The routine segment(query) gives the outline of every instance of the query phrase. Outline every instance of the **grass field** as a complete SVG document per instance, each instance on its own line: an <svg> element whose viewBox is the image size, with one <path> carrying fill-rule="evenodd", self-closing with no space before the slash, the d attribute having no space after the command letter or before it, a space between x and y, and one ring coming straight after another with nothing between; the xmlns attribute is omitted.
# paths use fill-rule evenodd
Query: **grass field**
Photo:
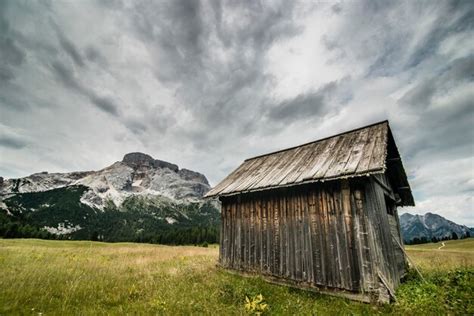
<svg viewBox="0 0 474 316"><path fill-rule="evenodd" d="M245 314L245 297L254 298L261 293L267 306L265 313L273 315L352 314L474 314L474 238L463 240L446 242L446 246L439 250L441 243L406 247L407 251L420 268L427 282L422 282L413 272L409 273L407 280L397 291L398 302L388 305L376 306L270 284L257 277L253 278L240 277L216 268L215 264L218 256L218 247L179 247L125 243L113 244L83 241L52 241L29 239L18 239L0 240L0 315L20 314L25 315L47 315L158 314L180 315L199 314L226 315Z"/></svg>
<svg viewBox="0 0 474 316"><path fill-rule="evenodd" d="M461 268L474 267L474 238L470 238L468 239L444 241L445 246L442 245L442 242L417 245L405 247L410 257L414 260L415 264L425 271L430 272L441 272L460 267Z"/></svg>

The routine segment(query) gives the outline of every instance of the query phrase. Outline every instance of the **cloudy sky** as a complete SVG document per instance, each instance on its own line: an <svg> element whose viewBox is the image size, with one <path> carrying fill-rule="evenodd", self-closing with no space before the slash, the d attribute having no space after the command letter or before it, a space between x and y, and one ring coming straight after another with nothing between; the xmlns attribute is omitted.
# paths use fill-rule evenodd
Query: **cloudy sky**
<svg viewBox="0 0 474 316"><path fill-rule="evenodd" d="M310 141L381 120L389 119L414 191L417 207L403 209L413 213L436 212L460 223L474 226L474 1L343 2L197 1L29 1L0 1L0 174L6 178L23 176L45 170L52 172L99 169L119 160L126 152L139 151L206 174L213 186L248 157Z"/></svg>

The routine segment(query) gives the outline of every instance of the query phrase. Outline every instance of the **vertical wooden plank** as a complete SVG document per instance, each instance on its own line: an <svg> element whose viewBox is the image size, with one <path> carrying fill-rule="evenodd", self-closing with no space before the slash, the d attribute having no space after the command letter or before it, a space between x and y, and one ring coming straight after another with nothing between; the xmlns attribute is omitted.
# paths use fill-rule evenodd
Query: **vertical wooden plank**
<svg viewBox="0 0 474 316"><path fill-rule="evenodd" d="M324 207L323 188L321 188L318 193L318 199L319 201L317 205L318 206L317 210L318 210L319 219L318 223L319 223L320 238L321 264L321 285L328 285L328 273L327 269L328 255L326 239L327 235L326 228L326 224L324 211Z"/></svg>
<svg viewBox="0 0 474 316"><path fill-rule="evenodd" d="M246 263L246 251L245 253L246 247L245 248L246 242L246 205L245 200L246 200L245 196L241 198L241 202L239 203L241 208L241 220L242 228L241 233L242 231L241 240L241 269L245 269Z"/></svg>
<svg viewBox="0 0 474 316"><path fill-rule="evenodd" d="M249 253L250 245L250 217L249 210L250 212L249 205L248 195L245 199L244 204L243 202L245 213L244 211L245 225L245 233L244 242L245 240L244 247L244 266L247 270L250 265L250 251Z"/></svg>
<svg viewBox="0 0 474 316"><path fill-rule="evenodd" d="M346 239L348 263L346 274L348 278L348 284L351 290L358 290L358 280L359 276L358 275L357 254L354 243L353 232L352 215L350 199L350 188L348 179L341 182L341 195L342 213L343 211L345 233Z"/></svg>
<svg viewBox="0 0 474 316"><path fill-rule="evenodd" d="M234 254L234 267L237 269L241 268L240 267L240 238L241 220L239 214L240 207L240 203L238 201L233 205L235 205L234 210L234 214L236 225L234 233L235 233Z"/></svg>
<svg viewBox="0 0 474 316"><path fill-rule="evenodd" d="M308 239L309 233L308 216L308 212L307 210L308 206L307 191L303 190L301 195L302 199L302 226L303 234L302 232L303 242L303 246L304 266L304 280L309 283L311 279L311 270L310 259L311 255L309 251L309 244Z"/></svg>
<svg viewBox="0 0 474 316"><path fill-rule="evenodd" d="M317 240L316 238L318 251L317 253L319 262L317 278L317 284L321 285L325 284L325 259L324 261L325 255L323 241L324 236L323 231L324 229L322 223L321 200L321 189L320 186L316 192L315 190L315 212L316 222Z"/></svg>
<svg viewBox="0 0 474 316"><path fill-rule="evenodd" d="M262 261L261 270L262 272L265 271L267 265L266 254L266 233L267 229L266 206L266 202L264 196L262 196L261 205L262 218L261 223L262 223L261 238L262 243L261 254L261 263Z"/></svg>
<svg viewBox="0 0 474 316"><path fill-rule="evenodd" d="M339 280L339 272L340 258L338 254L338 249L337 234L335 224L334 202L333 197L333 188L331 184L328 189L327 199L328 205L329 222L330 232L331 246L333 262L332 269L333 283L333 287L340 287Z"/></svg>
<svg viewBox="0 0 474 316"><path fill-rule="evenodd" d="M271 273L272 261L272 213L271 196L267 196L266 204L267 224L266 238L267 244L267 264L266 269L267 273Z"/></svg>
<svg viewBox="0 0 474 316"><path fill-rule="evenodd" d="M221 203L221 221L220 225L219 244L219 264L222 265L223 265L224 252L224 239L225 219L225 208L222 202Z"/></svg>
<svg viewBox="0 0 474 316"><path fill-rule="evenodd" d="M349 253L348 255L349 247L347 239L344 214L342 202L342 187L340 183L339 183L335 192L335 203L337 226L338 242L339 248L340 262L341 286L346 289L351 289L350 272Z"/></svg>
<svg viewBox="0 0 474 316"><path fill-rule="evenodd" d="M278 198L279 204L279 256L279 260L280 264L279 267L279 275L281 278L284 274L285 270L285 265L286 263L284 242L285 234L284 228L285 222L285 195L283 194Z"/></svg>
<svg viewBox="0 0 474 316"><path fill-rule="evenodd" d="M269 195L268 206L268 228L269 226L268 235L268 259L269 263L268 267L268 271L271 275L273 273L274 263L273 242L274 242L273 237L273 219L274 215L273 206L273 195Z"/></svg>
<svg viewBox="0 0 474 316"><path fill-rule="evenodd" d="M306 245L305 232L304 221L305 223L304 212L304 194L300 189L299 194L299 213L300 219L299 223L300 229L300 233L299 238L300 236L301 258L301 273L302 271L301 279L306 282L307 274L307 265L305 251Z"/></svg>
<svg viewBox="0 0 474 316"><path fill-rule="evenodd" d="M242 228L241 207L241 203L239 199L236 204L236 217L237 221L236 242L236 267L237 269L241 269L241 241L242 233L241 235Z"/></svg>
<svg viewBox="0 0 474 316"><path fill-rule="evenodd" d="M254 201L253 197L249 199L249 269L253 270L254 266L254 249L255 251L254 244Z"/></svg>
<svg viewBox="0 0 474 316"><path fill-rule="evenodd" d="M307 272L308 264L307 248L306 241L305 216L305 206L304 191L300 190L299 198L300 208L300 222L301 236L300 234L301 241L302 275L302 280L306 282L308 278L308 270Z"/></svg>
<svg viewBox="0 0 474 316"><path fill-rule="evenodd" d="M231 205L230 214L231 223L230 228L230 244L229 242L230 248L230 260L229 265L230 267L234 267L235 257L235 241L236 243L235 236L236 225L235 210L235 204L234 201Z"/></svg>
<svg viewBox="0 0 474 316"><path fill-rule="evenodd" d="M276 264L275 239L275 218L276 214L275 209L276 209L275 205L276 201L275 195L272 195L271 198L270 202L271 208L271 227L270 236L271 244L270 242L271 250L271 261L270 270L273 276L274 275L275 275Z"/></svg>
<svg viewBox="0 0 474 316"><path fill-rule="evenodd" d="M363 198L363 194L362 189L356 188L354 192L355 199L358 215L359 223L360 245L362 253L361 257L362 259L362 266L364 278L363 282L366 287L366 290L371 291L375 286L379 282L375 282L373 270L373 264L377 264L373 261L377 258L372 257L371 249L375 249L372 243L373 239L369 237L370 232L369 231L367 223L367 216L365 212L365 202L366 202Z"/></svg>
<svg viewBox="0 0 474 316"><path fill-rule="evenodd" d="M247 203L247 197L244 198L242 202L243 210L243 214L242 214L244 226L243 224L242 252L243 261L242 259L244 269L248 268L247 267L248 259L248 249L247 245L248 241L248 224Z"/></svg>
<svg viewBox="0 0 474 316"><path fill-rule="evenodd" d="M316 187L313 187L310 192L310 204L309 211L310 217L311 235L312 251L313 263L312 267L313 273L313 284L321 284L321 272L320 251L321 253L320 244L320 229L318 226L319 219L317 209L317 198Z"/></svg>
<svg viewBox="0 0 474 316"><path fill-rule="evenodd" d="M256 266L257 270L262 271L263 264L262 259L262 231L263 229L262 224L261 203L261 199L260 195L256 195L256 213L257 217L256 226Z"/></svg>
<svg viewBox="0 0 474 316"><path fill-rule="evenodd" d="M326 253L326 263L327 281L327 285L333 287L335 286L334 277L334 269L336 264L335 259L334 252L334 248L332 232L330 220L330 211L328 205L329 205L328 200L328 188L326 185L322 193L323 202L322 206L323 206L324 221L325 229Z"/></svg>
<svg viewBox="0 0 474 316"><path fill-rule="evenodd" d="M335 287L340 288L342 287L341 277L342 267L341 262L340 247L340 243L337 224L337 214L335 204L336 206L335 199L335 194L333 186L331 186L331 190L329 196L329 206L331 217L330 221L332 233L331 233L333 241L334 248L333 249L335 257L335 261L336 265L334 267Z"/></svg>
<svg viewBox="0 0 474 316"><path fill-rule="evenodd" d="M305 222L306 253L307 263L307 270L308 276L307 281L312 284L314 284L314 270L313 253L312 240L313 236L311 226L311 218L310 214L311 200L311 190L305 190L304 198L305 198L304 208L305 212L304 214Z"/></svg>
<svg viewBox="0 0 474 316"><path fill-rule="evenodd" d="M250 260L252 268L252 270L255 269L256 261L256 253L257 249L256 245L257 241L255 230L255 223L257 219L256 216L255 202L255 198L253 196L251 202L251 206L252 209L251 214L251 221L250 232L251 236L252 236L250 240L251 246L251 251Z"/></svg>
<svg viewBox="0 0 474 316"><path fill-rule="evenodd" d="M247 268L251 268L251 199L247 197L246 204L247 228L246 249L246 264Z"/></svg>
<svg viewBox="0 0 474 316"><path fill-rule="evenodd" d="M290 208L290 229L289 233L290 237L290 267L291 279L296 280L297 271L296 270L297 257L296 244L296 228L295 201L295 197L294 192L292 192L291 197L290 204L289 202Z"/></svg>
<svg viewBox="0 0 474 316"><path fill-rule="evenodd" d="M233 240L233 235L232 235L234 224L232 210L232 202L230 202L228 208L228 214L227 221L228 219L227 225L228 223L227 234L227 240L228 238L227 245L227 266L231 266L233 258L232 254L233 244L232 246Z"/></svg>
<svg viewBox="0 0 474 316"><path fill-rule="evenodd" d="M289 279L291 275L290 264L290 246L291 242L290 237L290 224L291 226L290 219L289 202L290 198L287 194L284 199L285 209L285 276Z"/></svg>
<svg viewBox="0 0 474 316"><path fill-rule="evenodd" d="M354 227L355 245L357 253L358 263L358 269L360 273L360 278L358 281L359 286L362 293L367 292L368 288L366 273L366 269L364 267L363 236L361 230L361 207L359 207L356 197L355 191L351 189L350 194L351 192L351 200L352 208L354 211L353 217Z"/></svg>
<svg viewBox="0 0 474 316"><path fill-rule="evenodd" d="M300 196L298 192L296 192L295 197L295 216L296 216L295 220L296 228L295 232L296 258L296 278L299 280L303 279L302 278L302 257L301 252L302 254L301 245L301 227L300 206Z"/></svg>
<svg viewBox="0 0 474 316"><path fill-rule="evenodd" d="M277 276L280 274L280 254L279 250L280 246L280 218L279 195L275 195L274 198L274 205L273 203L274 211L274 226L273 224L274 230L273 246L274 252L274 260L275 262L274 267L273 274Z"/></svg>
<svg viewBox="0 0 474 316"><path fill-rule="evenodd" d="M224 211L225 211L224 220L224 229L222 233L223 237L223 245L224 243L223 252L223 262L222 262L224 266L227 266L229 261L229 239L230 241L229 232L229 225L230 221L229 218L230 214L230 210L228 202L225 202L225 206Z"/></svg>

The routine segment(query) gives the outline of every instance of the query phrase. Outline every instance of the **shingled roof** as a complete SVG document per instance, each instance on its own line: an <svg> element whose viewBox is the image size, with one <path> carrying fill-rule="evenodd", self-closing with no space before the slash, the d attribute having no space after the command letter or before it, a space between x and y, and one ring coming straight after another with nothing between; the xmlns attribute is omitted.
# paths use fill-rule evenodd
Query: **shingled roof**
<svg viewBox="0 0 474 316"><path fill-rule="evenodd" d="M401 196L401 205L415 205L404 169L387 120L378 123L298 146L247 159L235 170L205 195L206 197L223 196L290 186L313 182L322 181L384 173L387 169L387 162L389 161L390 176L395 186L394 190Z"/></svg>

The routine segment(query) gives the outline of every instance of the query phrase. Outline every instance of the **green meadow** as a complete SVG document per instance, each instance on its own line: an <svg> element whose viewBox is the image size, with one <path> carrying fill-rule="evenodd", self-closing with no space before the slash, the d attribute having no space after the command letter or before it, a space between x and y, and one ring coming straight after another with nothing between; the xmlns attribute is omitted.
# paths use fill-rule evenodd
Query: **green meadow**
<svg viewBox="0 0 474 316"><path fill-rule="evenodd" d="M422 272L425 282L414 271L410 271L405 281L397 290L397 301L391 304L378 306L267 283L259 277L241 277L217 268L218 247L167 246L129 243L107 243L84 241L53 241L30 239L0 239L0 315L121 315L125 314L166 315L240 315L261 313L271 315L308 315L427 314L451 314L455 315L474 314L474 238L447 242L443 248L441 243L407 246L407 252Z"/></svg>

